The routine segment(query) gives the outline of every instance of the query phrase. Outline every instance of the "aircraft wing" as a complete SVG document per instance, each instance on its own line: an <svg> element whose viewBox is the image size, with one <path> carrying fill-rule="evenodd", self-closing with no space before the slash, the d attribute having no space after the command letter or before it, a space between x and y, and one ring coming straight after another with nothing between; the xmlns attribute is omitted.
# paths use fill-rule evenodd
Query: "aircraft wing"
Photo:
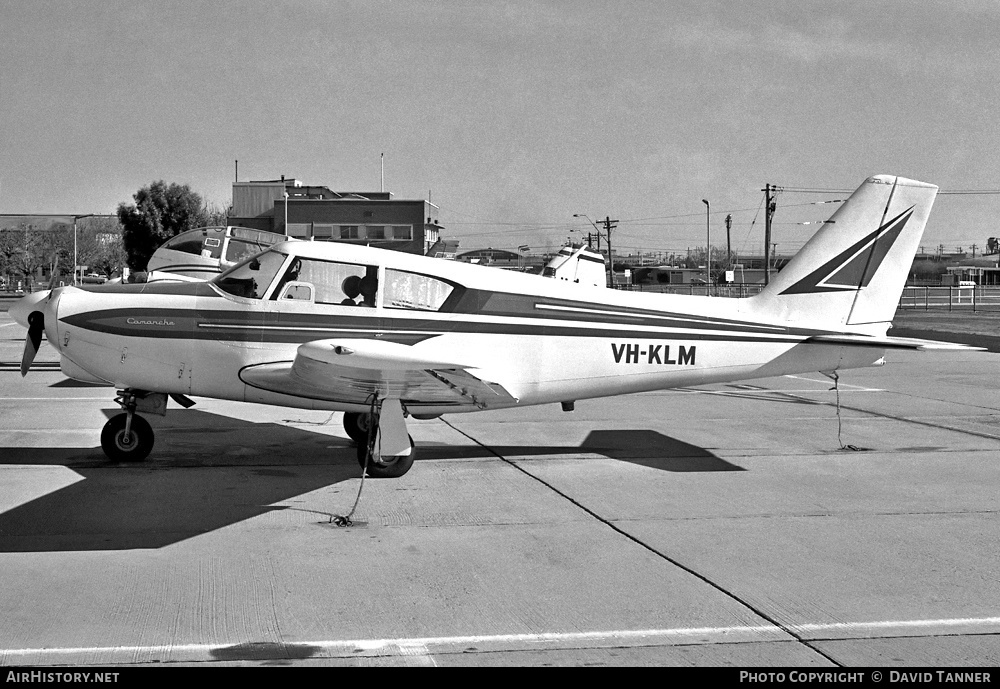
<svg viewBox="0 0 1000 689"><path fill-rule="evenodd" d="M883 349L907 349L921 351L939 350L960 351L986 351L986 348L956 343L914 338L890 337L873 337L861 335L840 334L836 335L820 335L811 337L806 341L827 344L836 344L856 346L864 346Z"/></svg>
<svg viewBox="0 0 1000 689"><path fill-rule="evenodd" d="M499 382L499 375L481 369L475 362L456 357L438 355L429 348L371 339L330 339L310 342L299 346L294 360L255 365L243 369L239 376L248 385L277 393L326 401L365 404L373 392L378 391L381 397L399 398L406 406L446 406L487 408L502 403L516 403L518 397L511 384Z"/></svg>

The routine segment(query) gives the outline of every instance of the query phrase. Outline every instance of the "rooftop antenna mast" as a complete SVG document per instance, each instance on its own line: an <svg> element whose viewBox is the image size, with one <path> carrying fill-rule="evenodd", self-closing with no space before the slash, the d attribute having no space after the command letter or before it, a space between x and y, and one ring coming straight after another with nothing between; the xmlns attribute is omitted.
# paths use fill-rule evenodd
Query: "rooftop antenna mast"
<svg viewBox="0 0 1000 689"><path fill-rule="evenodd" d="M380 192L384 192L384 153L380 153Z"/></svg>

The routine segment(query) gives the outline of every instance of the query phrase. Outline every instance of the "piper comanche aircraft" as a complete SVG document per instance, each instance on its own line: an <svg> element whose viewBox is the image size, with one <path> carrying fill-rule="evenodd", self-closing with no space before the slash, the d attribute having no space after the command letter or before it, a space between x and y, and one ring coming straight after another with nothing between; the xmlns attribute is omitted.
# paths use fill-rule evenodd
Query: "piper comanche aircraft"
<svg viewBox="0 0 1000 689"><path fill-rule="evenodd" d="M358 460L372 477L399 477L411 467L415 453L405 419L559 402L568 411L576 400L686 386L879 365L887 348L931 349L963 346L886 336L937 190L933 185L893 176L875 176L865 181L760 294L742 299L626 292L362 246L296 241L278 243L205 282L130 284L59 288L23 297L9 313L28 330L21 372L27 373L44 333L61 355L61 371L74 380L115 385L122 413L109 420L100 437L104 452L114 461L142 461L153 449L153 429L137 412L165 414L168 396L187 407L190 395L311 409L344 411L344 429L358 443Z"/></svg>

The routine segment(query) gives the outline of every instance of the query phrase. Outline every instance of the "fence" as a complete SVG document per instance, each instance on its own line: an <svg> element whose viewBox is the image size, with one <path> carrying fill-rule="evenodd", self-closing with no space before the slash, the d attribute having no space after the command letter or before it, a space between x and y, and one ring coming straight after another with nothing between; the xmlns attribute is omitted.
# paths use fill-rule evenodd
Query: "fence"
<svg viewBox="0 0 1000 689"><path fill-rule="evenodd" d="M1000 286L909 286L905 287L898 304L898 309L917 310L932 310L1000 311Z"/></svg>
<svg viewBox="0 0 1000 689"><path fill-rule="evenodd" d="M898 305L898 309L921 310L946 310L991 311L1000 312L1000 286L978 286L907 286L902 293ZM704 296L708 293L712 296L737 298L750 296L764 289L762 284L734 284L712 285L707 289L705 284L665 284L636 284L634 285L615 285L616 289L634 291Z"/></svg>
<svg viewBox="0 0 1000 689"><path fill-rule="evenodd" d="M629 291L674 294L704 296L708 294L712 296L737 298L750 296L759 293L763 288L762 284L742 284L738 283L710 285L707 290L705 284L637 284L615 285L615 289Z"/></svg>

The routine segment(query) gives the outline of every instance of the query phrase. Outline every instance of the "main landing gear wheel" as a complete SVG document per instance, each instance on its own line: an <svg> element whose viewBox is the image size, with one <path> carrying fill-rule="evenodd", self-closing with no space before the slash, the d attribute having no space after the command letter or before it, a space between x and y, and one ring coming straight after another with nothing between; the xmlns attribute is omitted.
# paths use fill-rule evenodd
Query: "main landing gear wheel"
<svg viewBox="0 0 1000 689"><path fill-rule="evenodd" d="M411 436L410 439L410 452L406 455L382 458L376 450L367 461L367 475L372 478L398 478L404 475L411 467L416 456L416 450ZM367 443L367 437L358 443L357 452L358 461L364 471L366 465Z"/></svg>
<svg viewBox="0 0 1000 689"><path fill-rule="evenodd" d="M344 428L350 438L356 442L359 447L367 443L371 421L371 414L367 413L357 413L345 412L343 419Z"/></svg>
<svg viewBox="0 0 1000 689"><path fill-rule="evenodd" d="M154 442L154 433L148 422L140 416L132 415L131 425L128 433L125 432L128 418L128 413L123 413L111 418L105 425L101 434L101 442L102 448L110 460L118 462L136 462L144 460L151 452Z"/></svg>

